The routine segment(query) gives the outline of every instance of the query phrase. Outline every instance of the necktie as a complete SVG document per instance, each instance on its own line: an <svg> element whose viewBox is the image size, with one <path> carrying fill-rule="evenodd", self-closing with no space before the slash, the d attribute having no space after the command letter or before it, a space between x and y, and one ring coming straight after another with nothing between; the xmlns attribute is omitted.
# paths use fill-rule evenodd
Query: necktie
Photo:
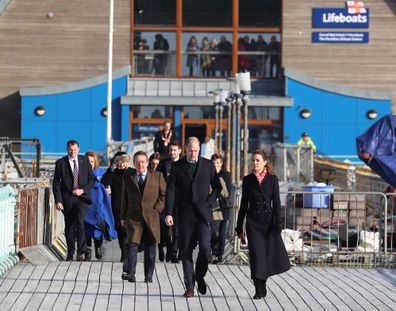
<svg viewBox="0 0 396 311"><path fill-rule="evenodd" d="M143 176L142 174L138 174L138 182L139 186L143 186L142 185L144 181Z"/></svg>
<svg viewBox="0 0 396 311"><path fill-rule="evenodd" d="M78 169L77 165L76 160L73 160L73 190L78 189Z"/></svg>

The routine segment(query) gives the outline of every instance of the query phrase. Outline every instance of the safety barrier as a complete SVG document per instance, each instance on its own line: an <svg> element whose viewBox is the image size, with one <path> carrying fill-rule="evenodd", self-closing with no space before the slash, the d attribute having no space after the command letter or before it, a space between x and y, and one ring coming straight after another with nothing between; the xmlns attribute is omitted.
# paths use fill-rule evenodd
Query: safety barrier
<svg viewBox="0 0 396 311"><path fill-rule="evenodd" d="M281 234L291 262L297 265L318 265L364 267L382 267L391 268L396 266L396 197L394 193L386 194L379 192L336 192L326 193L319 191L288 191L281 193L283 230ZM235 220L230 225L230 236L233 240L234 252L228 256L227 262L248 263L248 247L241 245L239 239L234 237ZM238 209L235 209L234 218L236 220Z"/></svg>
<svg viewBox="0 0 396 311"><path fill-rule="evenodd" d="M15 230L14 226L15 220L15 210L16 196L15 191L11 186L8 186L0 188L0 276L18 262L18 258L15 254Z"/></svg>

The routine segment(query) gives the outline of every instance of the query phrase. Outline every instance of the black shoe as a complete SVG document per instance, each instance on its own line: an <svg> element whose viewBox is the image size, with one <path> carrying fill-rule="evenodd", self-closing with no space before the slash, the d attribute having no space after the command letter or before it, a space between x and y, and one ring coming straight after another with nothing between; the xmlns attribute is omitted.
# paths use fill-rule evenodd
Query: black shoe
<svg viewBox="0 0 396 311"><path fill-rule="evenodd" d="M85 261L90 261L92 257L91 252L89 251L85 253Z"/></svg>
<svg viewBox="0 0 396 311"><path fill-rule="evenodd" d="M162 246L158 246L159 256L159 261L163 262L165 258L164 251Z"/></svg>
<svg viewBox="0 0 396 311"><path fill-rule="evenodd" d="M65 260L66 261L73 261L73 254L68 254Z"/></svg>
<svg viewBox="0 0 396 311"><path fill-rule="evenodd" d="M85 261L85 258L83 254L79 254L81 255L77 255L76 258L77 261Z"/></svg>
<svg viewBox="0 0 396 311"><path fill-rule="evenodd" d="M147 283L152 283L153 282L152 277L145 277L144 282Z"/></svg>
<svg viewBox="0 0 396 311"><path fill-rule="evenodd" d="M122 272L121 279L124 280L128 280L129 278L129 274L126 272Z"/></svg>
<svg viewBox="0 0 396 311"><path fill-rule="evenodd" d="M129 274L128 277L128 282L130 282L135 283L136 281L135 275L133 274Z"/></svg>
<svg viewBox="0 0 396 311"><path fill-rule="evenodd" d="M194 296L194 289L187 289L185 293L184 292L183 297L188 298L190 298Z"/></svg>
<svg viewBox="0 0 396 311"><path fill-rule="evenodd" d="M218 256L217 260L218 258L218 263L222 263L223 259L222 256Z"/></svg>
<svg viewBox="0 0 396 311"><path fill-rule="evenodd" d="M204 279L200 279L202 280L197 280L198 287L198 291L200 294L205 295L207 291L207 287L205 282Z"/></svg>
<svg viewBox="0 0 396 311"><path fill-rule="evenodd" d="M172 256L171 261L171 263L179 263L179 259L175 256Z"/></svg>
<svg viewBox="0 0 396 311"><path fill-rule="evenodd" d="M103 255L102 256L101 248L99 247L95 247L95 258L97 259L101 259Z"/></svg>
<svg viewBox="0 0 396 311"><path fill-rule="evenodd" d="M213 264L217 264L219 261L218 256L212 256L211 263Z"/></svg>
<svg viewBox="0 0 396 311"><path fill-rule="evenodd" d="M255 279L254 281L255 289L255 293L253 297L253 299L261 299L262 297L262 293L261 280Z"/></svg>
<svg viewBox="0 0 396 311"><path fill-rule="evenodd" d="M170 262L172 260L172 256L170 252L168 251L167 250L166 257L166 262Z"/></svg>

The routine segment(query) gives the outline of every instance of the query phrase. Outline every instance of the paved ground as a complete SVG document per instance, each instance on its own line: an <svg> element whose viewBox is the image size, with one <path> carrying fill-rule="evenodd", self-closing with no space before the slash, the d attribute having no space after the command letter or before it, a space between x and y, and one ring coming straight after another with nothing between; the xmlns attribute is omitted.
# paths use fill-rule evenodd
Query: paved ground
<svg viewBox="0 0 396 311"><path fill-rule="evenodd" d="M268 282L268 296L261 300L253 300L253 285L249 277L249 266L225 265L211 265L207 276L208 292L205 296L199 294L188 300L181 296L184 291L181 264L157 263L153 284L143 283L143 264L139 262L137 272L137 283L130 283L121 280L122 264L118 262L77 262L56 262L35 266L27 262L21 262L0 278L0 310L85 310L233 310L385 310L396 310L396 270L376 269L362 269L294 267L287 273L270 278Z"/></svg>

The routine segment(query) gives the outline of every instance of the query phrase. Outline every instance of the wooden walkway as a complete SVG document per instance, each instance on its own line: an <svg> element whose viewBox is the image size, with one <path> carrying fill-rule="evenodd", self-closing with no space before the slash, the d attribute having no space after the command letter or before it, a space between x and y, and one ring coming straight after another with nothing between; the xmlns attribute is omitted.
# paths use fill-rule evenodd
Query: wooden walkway
<svg viewBox="0 0 396 311"><path fill-rule="evenodd" d="M0 278L0 310L81 310L85 311L92 310L206 310L358 310L396 310L396 270L376 269L361 269L302 267L294 267L287 273L270 278L268 282L268 296L261 300L252 300L253 286L249 276L250 271L248 266L228 265L210 265L206 280L208 287L208 292L205 296L197 294L188 300L182 297L184 291L182 268L181 264L157 263L153 283L147 284L143 282L143 264L139 263L137 269L137 283L131 283L121 280L122 264L118 262L54 262L44 265L35 266L27 262L21 262Z"/></svg>

